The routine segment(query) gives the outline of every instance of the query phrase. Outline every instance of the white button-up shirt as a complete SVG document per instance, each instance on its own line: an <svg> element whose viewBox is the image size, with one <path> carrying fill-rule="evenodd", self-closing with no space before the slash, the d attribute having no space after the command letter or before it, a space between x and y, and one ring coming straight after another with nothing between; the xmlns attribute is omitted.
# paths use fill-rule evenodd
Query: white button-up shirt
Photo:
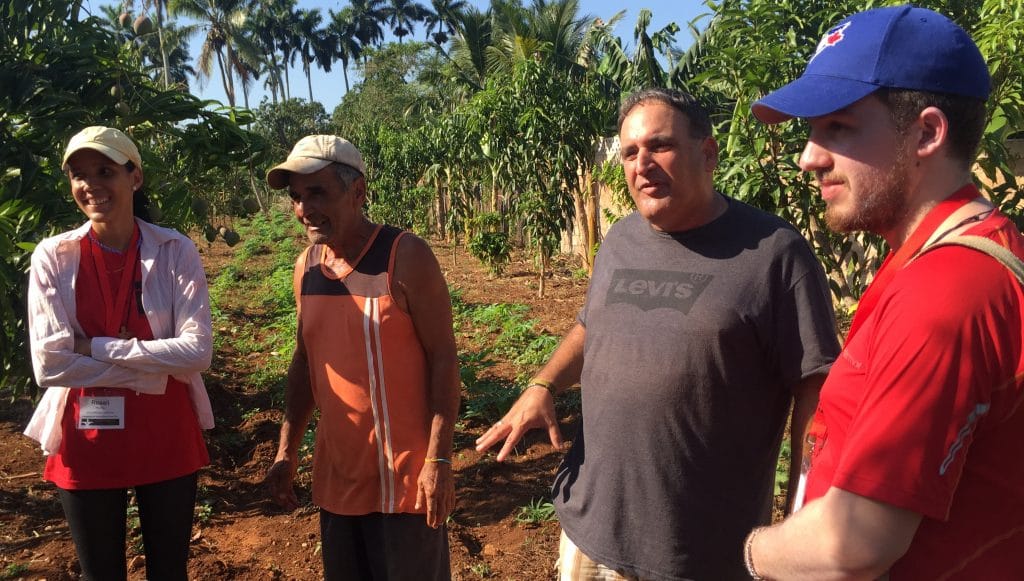
<svg viewBox="0 0 1024 581"><path fill-rule="evenodd" d="M75 291L81 255L79 241L89 233L91 223L39 242L32 256L28 293L28 319L33 367L37 383L46 390L24 433L39 442L46 454L58 451L61 438L61 421L70 387L111 387L131 389L139 393L163 394L169 375L188 385L192 403L201 427L208 430L214 423L210 402L200 373L209 367L212 357L212 330L208 289L200 258L193 242L176 231L138 220L141 238L142 305L155 338L148 341L95 336L91 341L92 358L74 352L75 337L85 335L77 320Z"/></svg>

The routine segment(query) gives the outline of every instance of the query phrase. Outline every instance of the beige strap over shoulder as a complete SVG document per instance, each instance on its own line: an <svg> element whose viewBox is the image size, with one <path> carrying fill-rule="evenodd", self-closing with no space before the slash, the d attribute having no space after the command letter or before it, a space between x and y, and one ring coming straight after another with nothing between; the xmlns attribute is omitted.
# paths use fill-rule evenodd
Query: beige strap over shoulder
<svg viewBox="0 0 1024 581"><path fill-rule="evenodd" d="M1007 248L988 238L971 235L959 235L938 241L924 249L923 253L942 246L956 245L963 246L985 253L996 259L1012 272L1020 283L1024 286L1024 262Z"/></svg>

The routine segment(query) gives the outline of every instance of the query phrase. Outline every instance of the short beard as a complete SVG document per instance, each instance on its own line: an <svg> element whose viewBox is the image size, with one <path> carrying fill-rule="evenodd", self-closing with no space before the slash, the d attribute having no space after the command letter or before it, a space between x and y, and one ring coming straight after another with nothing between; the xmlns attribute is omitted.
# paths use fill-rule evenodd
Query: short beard
<svg viewBox="0 0 1024 581"><path fill-rule="evenodd" d="M825 213L825 221L830 230L840 233L847 233L859 231L871 232L876 234L889 231L898 225L907 215L907 158L905 148L900 147L890 169L884 175L876 176L867 184L862 184L864 190L854 200L854 207L846 213L840 213L837 208L827 207Z"/></svg>
<svg viewBox="0 0 1024 581"><path fill-rule="evenodd" d="M329 237L322 233L314 233L307 230L306 235L311 244L322 244L327 243Z"/></svg>

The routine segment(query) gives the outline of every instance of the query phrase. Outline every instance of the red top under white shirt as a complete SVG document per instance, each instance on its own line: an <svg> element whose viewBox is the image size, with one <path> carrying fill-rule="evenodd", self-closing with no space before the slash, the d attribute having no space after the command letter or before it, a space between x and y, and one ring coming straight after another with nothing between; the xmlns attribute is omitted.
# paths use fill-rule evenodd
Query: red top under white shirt
<svg viewBox="0 0 1024 581"><path fill-rule="evenodd" d="M822 389L820 403L810 430L813 445L806 500L822 496L831 486L924 515L907 553L889 571L892 581L955 579L1024 579L1024 391L1021 384L1024 366L1024 292L1010 271L992 257L964 247L949 246L927 252L903 267L879 296L877 304L835 362ZM1008 218L996 212L964 233L988 237L1024 257L1024 240Z"/></svg>
<svg viewBox="0 0 1024 581"><path fill-rule="evenodd" d="M74 387L70 391L61 424L63 435L59 450L47 458L44 478L65 489L89 489L122 488L158 482L190 474L210 462L187 386L168 375L164 394L142 394L129 389L106 387ZM89 337L112 336L107 317L111 314L130 336L146 341L154 338L147 318L140 308L141 268L137 252L119 253L104 249L89 235L80 240L81 258L75 290L78 322ZM83 397L124 398L124 429L79 429L79 416ZM101 268L106 270L106 288L99 277ZM118 304L119 295L125 299Z"/></svg>

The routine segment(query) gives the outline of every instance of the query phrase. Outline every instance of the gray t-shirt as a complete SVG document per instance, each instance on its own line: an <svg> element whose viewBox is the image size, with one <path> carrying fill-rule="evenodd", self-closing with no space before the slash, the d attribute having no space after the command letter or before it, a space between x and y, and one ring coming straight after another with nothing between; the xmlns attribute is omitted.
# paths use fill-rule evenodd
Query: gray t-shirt
<svg viewBox="0 0 1024 581"><path fill-rule="evenodd" d="M776 460L794 387L803 377L825 373L838 352L831 301L824 273L805 240L784 220L727 197L728 209L721 217L699 228L671 235L656 231L636 212L614 225L601 246L580 320L585 327L581 428L556 477L552 492L561 524L569 538L591 559L625 573L651 580L713 580L748 579L742 559L742 543L749 530L770 520Z"/></svg>

